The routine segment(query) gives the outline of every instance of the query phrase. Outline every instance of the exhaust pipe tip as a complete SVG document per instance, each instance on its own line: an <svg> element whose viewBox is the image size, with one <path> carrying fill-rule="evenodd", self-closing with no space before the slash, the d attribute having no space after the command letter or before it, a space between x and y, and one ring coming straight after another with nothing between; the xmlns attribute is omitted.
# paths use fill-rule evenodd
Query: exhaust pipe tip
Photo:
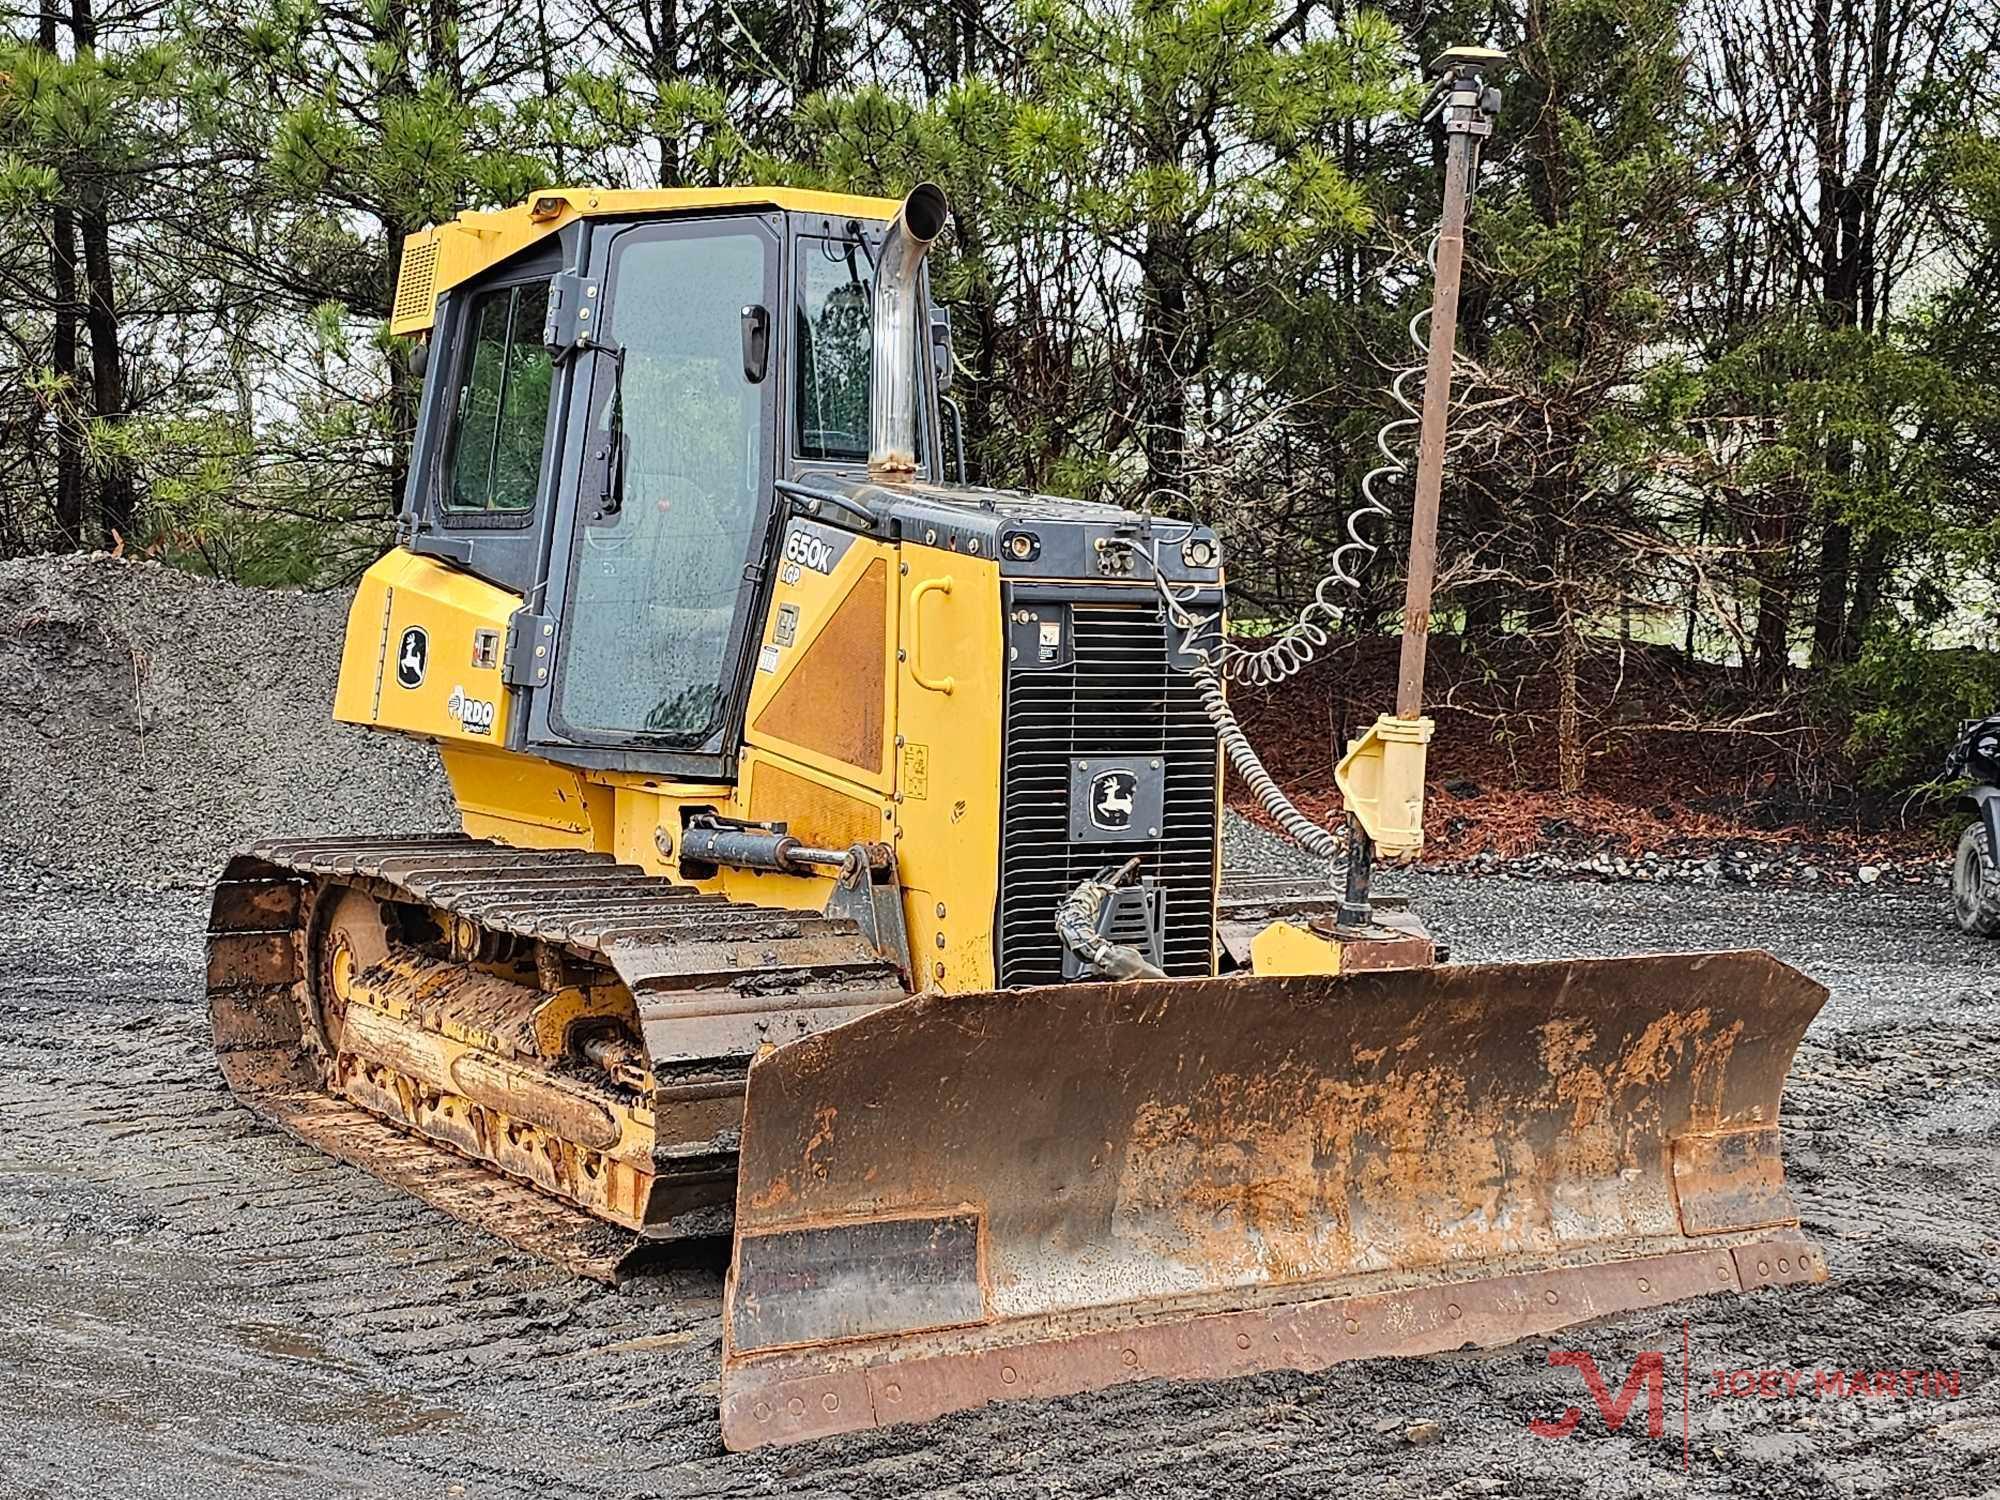
<svg viewBox="0 0 2000 1500"><path fill-rule="evenodd" d="M928 359L927 332L920 319L921 268L929 247L947 225L949 211L945 194L935 183L923 182L909 192L886 233L876 262L872 315L872 352L869 469L873 479L907 483L918 472L917 452L924 415L924 366Z"/></svg>
<svg viewBox="0 0 2000 1500"><path fill-rule="evenodd" d="M945 194L935 183L926 181L919 184L908 194L897 217L912 237L927 247L941 233L948 219L948 206Z"/></svg>

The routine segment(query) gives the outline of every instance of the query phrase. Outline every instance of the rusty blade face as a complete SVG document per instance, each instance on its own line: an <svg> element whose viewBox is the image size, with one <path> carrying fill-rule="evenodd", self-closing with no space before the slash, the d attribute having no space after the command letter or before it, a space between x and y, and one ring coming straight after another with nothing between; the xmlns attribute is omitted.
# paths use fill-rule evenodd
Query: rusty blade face
<svg viewBox="0 0 2000 1500"><path fill-rule="evenodd" d="M1730 953L1362 973L1334 978L1228 978L921 997L775 1051L751 1068L741 1157L735 1254L725 1309L724 1434L738 1448L917 1418L1005 1396L1067 1392L1145 1376L1198 1377L1505 1341L1586 1318L1706 1291L1823 1277L1782 1183L1777 1108L1792 1055L1826 991L1764 953Z"/></svg>

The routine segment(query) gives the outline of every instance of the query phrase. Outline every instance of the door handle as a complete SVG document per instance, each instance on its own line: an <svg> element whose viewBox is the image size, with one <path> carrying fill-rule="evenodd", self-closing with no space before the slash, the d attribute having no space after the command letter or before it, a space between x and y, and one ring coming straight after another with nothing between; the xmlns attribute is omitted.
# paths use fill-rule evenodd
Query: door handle
<svg viewBox="0 0 2000 1500"><path fill-rule="evenodd" d="M930 593L937 592L949 596L953 588L950 575L923 580L914 585L909 593L909 631L908 665L912 679L919 687L946 695L953 693L955 681L951 674L934 679L923 672L919 624L923 599Z"/></svg>

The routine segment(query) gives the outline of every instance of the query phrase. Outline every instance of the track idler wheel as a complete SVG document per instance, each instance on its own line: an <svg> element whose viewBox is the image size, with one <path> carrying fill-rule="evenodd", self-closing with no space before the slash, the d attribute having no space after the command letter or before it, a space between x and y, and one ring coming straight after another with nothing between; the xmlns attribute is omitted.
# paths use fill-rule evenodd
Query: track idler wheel
<svg viewBox="0 0 2000 1500"><path fill-rule="evenodd" d="M309 928L308 1006L321 1048L329 1060L338 1054L344 1031L347 1008L359 975L388 959L389 945L380 901L354 887L334 887L322 893Z"/></svg>

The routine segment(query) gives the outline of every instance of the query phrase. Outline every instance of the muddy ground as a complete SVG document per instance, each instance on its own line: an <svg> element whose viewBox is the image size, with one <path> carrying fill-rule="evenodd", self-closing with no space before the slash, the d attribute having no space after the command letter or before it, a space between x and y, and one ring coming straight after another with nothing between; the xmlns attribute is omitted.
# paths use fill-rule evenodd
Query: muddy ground
<svg viewBox="0 0 2000 1500"><path fill-rule="evenodd" d="M0 1498L535 1497L730 1495L890 1496L2000 1495L2000 947L1959 937L1934 889L1821 892L1535 883L1434 875L1400 879L1460 959L1767 945L1834 991L1797 1062L1786 1099L1790 1176L1808 1231L1827 1249L1834 1276L1823 1288L1677 1306L1506 1350L1198 1385L1154 1383L760 1455L726 1455L716 1422L720 1262L712 1257L614 1293L572 1280L300 1146L230 1103L211 1062L200 992L201 882L245 831L433 827L442 807L428 756L326 726L340 601L252 593L105 559L0 564L0 1442ZM1957 1396L1707 1398L1712 1369L1956 1371ZM1664 1431L1649 1436L1644 1411L1610 1435L1574 1371L1549 1367L1550 1349L1588 1348L1616 1385L1643 1351L1666 1354ZM1268 874L1290 858L1238 825L1231 861ZM1583 1411L1569 1440L1531 1436L1528 1421Z"/></svg>
<svg viewBox="0 0 2000 1500"><path fill-rule="evenodd" d="M951 1495L1978 1495L2000 1493L2000 1027L1991 948L1956 936L1928 896L1669 891L1416 877L1415 893L1463 958L1764 943L1835 991L1794 1071L1786 1103L1790 1173L1808 1231L1828 1249L1834 1277L1824 1288L1690 1303L1495 1353L1382 1362L1207 1385L1152 1383L1052 1403L1000 1406L919 1427L740 1457L722 1451L715 1415L720 1265L704 1262L612 1292L575 1282L263 1127L230 1102L211 1067L198 989L198 893L96 888L12 862L0 874L0 1329L0 1473L7 1496L306 1497L310 1496ZM1960 1371L1959 1397L1712 1399L1712 1369L1838 1369ZM1551 1347L1588 1348L1616 1384L1645 1349L1668 1354L1666 1432L1649 1437L1642 1414L1611 1436L1573 1371L1547 1367ZM1585 1417L1568 1441L1533 1437L1525 1425L1578 1403ZM1692 1353L1685 1468L1681 1426L1683 1325Z"/></svg>

